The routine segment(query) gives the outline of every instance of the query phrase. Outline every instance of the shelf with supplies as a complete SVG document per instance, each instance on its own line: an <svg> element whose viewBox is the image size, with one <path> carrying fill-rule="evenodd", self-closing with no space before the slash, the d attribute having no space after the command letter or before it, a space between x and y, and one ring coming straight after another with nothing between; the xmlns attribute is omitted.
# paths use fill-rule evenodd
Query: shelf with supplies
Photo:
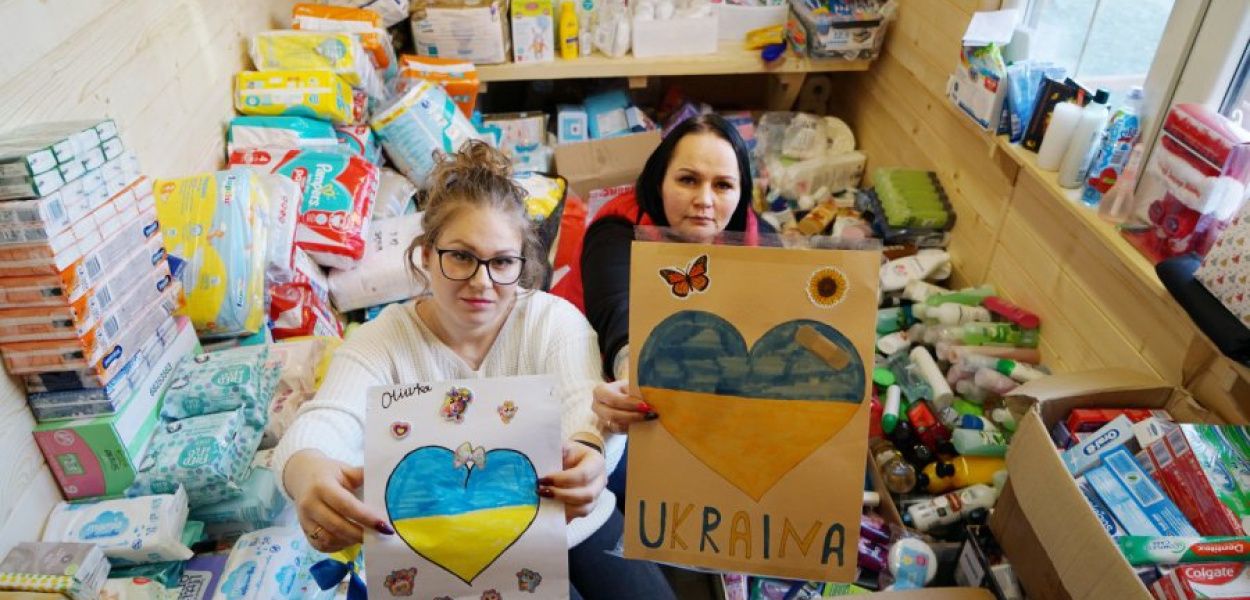
<svg viewBox="0 0 1250 600"><path fill-rule="evenodd" d="M758 50L745 50L740 42L722 41L716 54L688 56L673 56L638 58L633 56L614 58L598 55L573 59L523 64L511 63L477 66L477 76L483 83L507 81L555 79L665 76L746 74L802 75L810 73L867 71L872 61L854 61L831 59L822 60L797 57L789 53L775 63L764 63Z"/></svg>

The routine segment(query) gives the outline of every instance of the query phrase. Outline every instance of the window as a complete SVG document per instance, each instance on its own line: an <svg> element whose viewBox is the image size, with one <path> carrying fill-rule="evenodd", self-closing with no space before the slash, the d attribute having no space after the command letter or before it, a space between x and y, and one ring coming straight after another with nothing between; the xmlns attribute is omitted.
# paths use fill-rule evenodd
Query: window
<svg viewBox="0 0 1250 600"><path fill-rule="evenodd" d="M1250 44L1242 54L1242 55L1238 66L1221 108L1221 113L1233 120L1239 121L1243 128L1250 129Z"/></svg>
<svg viewBox="0 0 1250 600"><path fill-rule="evenodd" d="M1062 66L1081 83L1091 88L1107 88L1113 92L1111 104L1116 105L1130 87L1144 84L1165 31L1176 0L1031 0L1027 6L1026 24L1034 30L1029 58L1052 62Z"/></svg>

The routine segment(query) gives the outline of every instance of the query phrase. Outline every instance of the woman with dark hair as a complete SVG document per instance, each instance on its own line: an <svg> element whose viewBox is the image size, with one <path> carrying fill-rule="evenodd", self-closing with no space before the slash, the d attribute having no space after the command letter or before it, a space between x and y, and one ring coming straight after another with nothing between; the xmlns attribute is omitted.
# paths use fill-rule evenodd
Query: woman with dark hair
<svg viewBox="0 0 1250 600"><path fill-rule="evenodd" d="M712 244L725 232L741 232L743 244L755 245L761 226L751 207L753 189L749 152L735 127L718 115L710 114L685 120L670 132L651 155L637 180L634 192L617 197L600 209L585 234L580 263L553 292L581 305L597 334L606 374L616 381L595 387L593 409L610 433L627 433L629 424L657 417L641 399L629 396L628 392L630 248L638 225L666 226L684 240ZM624 453L625 437L617 434L608 441L608 455L611 460ZM623 492L624 469L622 461L609 481L609 489Z"/></svg>

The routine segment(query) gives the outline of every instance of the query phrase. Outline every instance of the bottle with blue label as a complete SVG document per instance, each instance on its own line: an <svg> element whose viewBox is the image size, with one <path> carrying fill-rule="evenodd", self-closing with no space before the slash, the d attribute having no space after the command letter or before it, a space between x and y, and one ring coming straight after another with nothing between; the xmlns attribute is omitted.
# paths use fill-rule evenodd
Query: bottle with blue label
<svg viewBox="0 0 1250 600"><path fill-rule="evenodd" d="M1116 182L1128 162L1132 148L1140 133L1140 113L1144 95L1142 87L1132 87L1125 103L1112 117L1097 157L1091 165L1082 195L1082 201L1090 207L1098 206L1103 196Z"/></svg>

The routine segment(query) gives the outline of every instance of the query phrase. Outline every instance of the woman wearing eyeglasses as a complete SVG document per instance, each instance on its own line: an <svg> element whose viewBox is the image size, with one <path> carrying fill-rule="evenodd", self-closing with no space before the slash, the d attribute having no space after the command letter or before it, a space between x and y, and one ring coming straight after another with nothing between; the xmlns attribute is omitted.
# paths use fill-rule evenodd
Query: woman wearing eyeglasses
<svg viewBox="0 0 1250 600"><path fill-rule="evenodd" d="M573 599L675 598L655 565L607 555L621 537L623 520L605 486L606 472L601 428L590 401L595 386L602 381L596 335L580 312L562 299L529 288L541 282L545 266L535 232L524 215L524 192L510 180L508 159L482 142L469 142L459 153L442 157L431 174L422 234L410 244L407 254L410 265L422 264L430 294L415 301L386 308L378 317L358 330L337 352L316 398L305 404L276 451L277 467L284 489L295 503L300 522L314 548L329 553L362 541L364 527L392 536L386 516L365 506L354 494L363 482L363 425L368 387L418 381L554 374L563 408L563 470L540 478L538 495L563 502L569 525L569 565Z"/></svg>

